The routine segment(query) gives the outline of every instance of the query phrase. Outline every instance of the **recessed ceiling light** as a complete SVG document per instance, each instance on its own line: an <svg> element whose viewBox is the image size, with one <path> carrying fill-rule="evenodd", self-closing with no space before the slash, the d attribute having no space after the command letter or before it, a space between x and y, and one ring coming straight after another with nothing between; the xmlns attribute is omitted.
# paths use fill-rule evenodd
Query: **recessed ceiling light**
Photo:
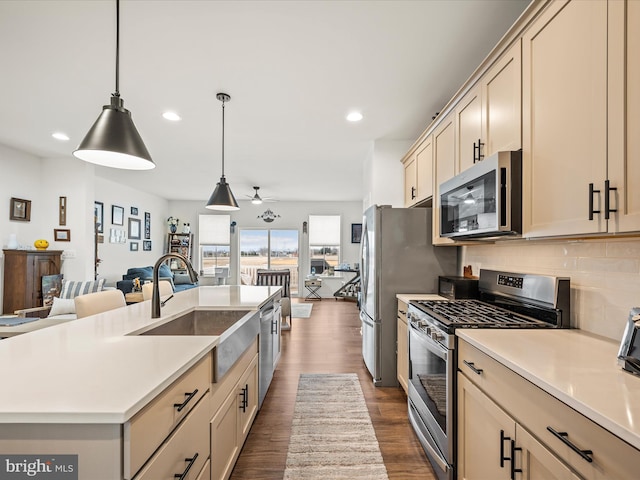
<svg viewBox="0 0 640 480"><path fill-rule="evenodd" d="M166 119L172 121L179 121L182 119L181 118L177 113L170 111L166 111L168 112L164 112L162 116Z"/></svg>
<svg viewBox="0 0 640 480"><path fill-rule="evenodd" d="M348 121L353 122L357 122L363 119L363 115L359 112L354 111L354 112L349 113L346 118Z"/></svg>
<svg viewBox="0 0 640 480"><path fill-rule="evenodd" d="M63 141L68 141L70 138L65 134L61 132L54 132L52 135L52 137L58 140Z"/></svg>

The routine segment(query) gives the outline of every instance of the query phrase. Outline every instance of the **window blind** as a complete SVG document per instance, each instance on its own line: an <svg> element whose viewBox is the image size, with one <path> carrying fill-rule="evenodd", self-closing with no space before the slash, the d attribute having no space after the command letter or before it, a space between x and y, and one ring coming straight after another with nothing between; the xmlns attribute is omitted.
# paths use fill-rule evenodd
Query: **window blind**
<svg viewBox="0 0 640 480"><path fill-rule="evenodd" d="M230 215L219 214L217 215L199 215L199 227L198 232L200 245L230 245Z"/></svg>

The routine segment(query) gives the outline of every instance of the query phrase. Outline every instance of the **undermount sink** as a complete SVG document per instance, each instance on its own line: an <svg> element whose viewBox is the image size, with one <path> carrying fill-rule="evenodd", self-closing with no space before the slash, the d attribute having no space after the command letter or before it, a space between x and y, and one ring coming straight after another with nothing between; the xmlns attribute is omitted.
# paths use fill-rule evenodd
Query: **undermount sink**
<svg viewBox="0 0 640 480"><path fill-rule="evenodd" d="M179 336L186 335L209 335L220 336L219 342L215 349L214 381L218 382L257 337L260 329L260 312L244 310L195 310L148 330L138 334L143 335Z"/></svg>

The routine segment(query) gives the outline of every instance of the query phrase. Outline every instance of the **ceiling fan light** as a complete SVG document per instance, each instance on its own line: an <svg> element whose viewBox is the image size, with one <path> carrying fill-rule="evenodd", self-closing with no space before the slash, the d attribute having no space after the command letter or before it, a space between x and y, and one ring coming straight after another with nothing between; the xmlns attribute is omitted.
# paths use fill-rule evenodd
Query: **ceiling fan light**
<svg viewBox="0 0 640 480"><path fill-rule="evenodd" d="M260 197L256 196L252 198L251 203L255 205L259 205L263 203L262 199Z"/></svg>
<svg viewBox="0 0 640 480"><path fill-rule="evenodd" d="M152 159L133 122L130 111L124 108L122 100L118 97L112 96L110 105L105 105L102 112L85 137L73 154L76 158L102 166L132 170L147 170L155 168L155 164Z"/></svg>
<svg viewBox="0 0 640 480"><path fill-rule="evenodd" d="M228 211L239 210L239 207L229 185L224 177L222 175L206 205L206 209Z"/></svg>

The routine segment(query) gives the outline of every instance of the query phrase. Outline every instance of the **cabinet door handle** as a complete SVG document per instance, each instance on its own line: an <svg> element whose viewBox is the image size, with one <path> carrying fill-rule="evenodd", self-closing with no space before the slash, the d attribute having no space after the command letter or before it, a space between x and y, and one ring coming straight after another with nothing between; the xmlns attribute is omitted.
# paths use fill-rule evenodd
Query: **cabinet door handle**
<svg viewBox="0 0 640 480"><path fill-rule="evenodd" d="M241 403L239 408L242 409L243 413L245 413L248 406L248 384L245 384L245 387L244 387L239 395L242 397Z"/></svg>
<svg viewBox="0 0 640 480"><path fill-rule="evenodd" d="M504 469L504 462L507 461L512 461L512 458L504 456L504 442L512 439L506 435L505 437L504 430L500 430L500 467Z"/></svg>
<svg viewBox="0 0 640 480"><path fill-rule="evenodd" d="M186 406L193 397L197 394L198 390L197 387L193 392L189 393L184 393L187 397L182 404L176 403L175 402L174 407L176 407L178 412L181 412Z"/></svg>
<svg viewBox="0 0 640 480"><path fill-rule="evenodd" d="M617 187L610 187L610 181L605 179L605 195L604 200L605 206L604 204L605 215L604 217L607 221L610 217L610 212L617 212L617 209L610 209L610 191L617 191Z"/></svg>
<svg viewBox="0 0 640 480"><path fill-rule="evenodd" d="M415 187L411 187L411 198L412 200L416 198L416 189Z"/></svg>
<svg viewBox="0 0 640 480"><path fill-rule="evenodd" d="M485 156L481 153L481 149L485 144L480 140L482 139L478 139L477 146L475 142L474 141L473 148L474 148L473 155L473 163L480 162L484 157ZM476 154L476 150L477 152L477 157Z"/></svg>
<svg viewBox="0 0 640 480"><path fill-rule="evenodd" d="M515 441L511 439L511 474L510 476L511 480L515 480L515 474L518 473L522 473L522 469L516 468L515 467L515 452L518 451L522 451L522 448L518 447L515 447Z"/></svg>
<svg viewBox="0 0 640 480"><path fill-rule="evenodd" d="M174 474L174 478L181 480L183 480L187 477L188 473L192 467L198 457L198 453L196 452L192 458L185 458L185 462L189 462L184 471L180 474Z"/></svg>
<svg viewBox="0 0 640 480"><path fill-rule="evenodd" d="M599 195L600 191L601 190L595 190L594 188L594 184L590 182L589 187L589 220L592 221L594 216L594 214L598 214L601 213L600 210L594 210L594 194L598 193Z"/></svg>
<svg viewBox="0 0 640 480"><path fill-rule="evenodd" d="M550 426L547 426L547 430L553 434L557 438L570 448L582 458L587 462L592 463L594 459L589 455L593 455L593 450L583 450L579 448L568 439L568 432L559 432L554 429Z"/></svg>
<svg viewBox="0 0 640 480"><path fill-rule="evenodd" d="M483 369L476 368L474 362L469 362L465 360L463 360L463 363L467 366L475 373L479 375L481 375L483 371Z"/></svg>

